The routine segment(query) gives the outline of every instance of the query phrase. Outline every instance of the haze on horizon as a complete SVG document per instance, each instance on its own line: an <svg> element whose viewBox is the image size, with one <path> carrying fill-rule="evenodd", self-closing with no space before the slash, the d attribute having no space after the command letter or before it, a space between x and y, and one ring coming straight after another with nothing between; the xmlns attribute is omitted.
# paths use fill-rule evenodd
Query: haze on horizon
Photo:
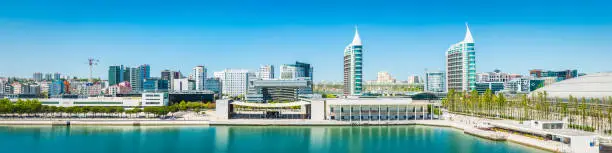
<svg viewBox="0 0 612 153"><path fill-rule="evenodd" d="M307 2L246 0L242 1L179 1L175 2L134 0L85 1L67 0L54 1L32 0L0 0L0 52L4 58L0 62L0 76L31 77L33 72L58 72L72 76L87 77L88 73L87 59L91 57L100 59L100 64L95 68L94 75L106 79L109 65L136 66L142 64L151 64L152 76L158 76L162 69L181 70L186 76L195 65L205 65L210 73L228 68L241 68L255 70L262 64L273 64L279 68L281 64L287 64L299 61L311 63L315 69L315 80L342 81L342 50L353 38L354 26L358 25L364 48L364 73L366 81L375 79L377 71L388 71L399 80L406 80L409 75L422 75L425 70L444 70L444 53L449 46L463 39L465 32L464 22L468 22L476 44L477 68L478 72L487 72L499 69L505 72L526 74L529 69L577 69L582 73L610 71L612 43L612 11L608 9L612 2L604 1L579 1L561 0L494 2L482 0L474 1L432 1L428 2L343 0L331 1L316 0Z"/></svg>

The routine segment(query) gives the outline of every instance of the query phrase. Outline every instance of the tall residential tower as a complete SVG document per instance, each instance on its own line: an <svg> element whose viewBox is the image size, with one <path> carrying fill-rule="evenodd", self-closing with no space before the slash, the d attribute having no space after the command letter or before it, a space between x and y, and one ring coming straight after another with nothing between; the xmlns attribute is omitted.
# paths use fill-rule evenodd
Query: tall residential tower
<svg viewBox="0 0 612 153"><path fill-rule="evenodd" d="M447 91L453 90L458 91L471 91L476 89L476 66L474 42L469 28L466 23L466 34L464 40L452 45L446 52L446 79L447 77L446 85Z"/></svg>
<svg viewBox="0 0 612 153"><path fill-rule="evenodd" d="M344 51L344 96L358 96L362 95L363 86L362 64L363 66L362 59L362 55L363 49L361 40L358 33L358 29L355 29L355 35L352 43L347 46Z"/></svg>

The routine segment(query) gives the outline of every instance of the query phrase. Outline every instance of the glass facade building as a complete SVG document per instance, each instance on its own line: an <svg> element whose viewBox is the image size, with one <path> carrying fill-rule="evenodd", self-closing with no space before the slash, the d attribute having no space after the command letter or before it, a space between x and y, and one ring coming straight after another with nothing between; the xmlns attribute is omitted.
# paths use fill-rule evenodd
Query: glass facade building
<svg viewBox="0 0 612 153"><path fill-rule="evenodd" d="M351 44L346 47L344 51L344 96L359 96L363 94L363 72L362 68L363 62L363 48L361 40L358 33L357 29L356 29L354 38Z"/></svg>
<svg viewBox="0 0 612 153"><path fill-rule="evenodd" d="M425 77L425 91L432 92L445 92L445 73L441 71L439 72L426 72Z"/></svg>
<svg viewBox="0 0 612 153"><path fill-rule="evenodd" d="M447 76L446 85L447 91L453 90L458 91L470 91L476 89L476 66L474 42L469 28L466 24L467 32L464 40L458 43L452 45L446 52L446 78Z"/></svg>
<svg viewBox="0 0 612 153"><path fill-rule="evenodd" d="M109 86L115 85L119 83L124 81L124 69L123 65L119 65L121 66L111 66L109 67L108 76L109 74L108 78Z"/></svg>

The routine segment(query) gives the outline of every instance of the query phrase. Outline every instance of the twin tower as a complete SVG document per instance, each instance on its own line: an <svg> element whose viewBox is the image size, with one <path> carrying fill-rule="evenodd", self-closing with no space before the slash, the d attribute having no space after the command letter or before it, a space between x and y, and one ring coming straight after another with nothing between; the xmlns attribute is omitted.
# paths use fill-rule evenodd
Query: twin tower
<svg viewBox="0 0 612 153"><path fill-rule="evenodd" d="M474 41L469 28L466 23L466 34L464 40L452 45L446 52L446 79L445 84L447 91L451 90L460 91L468 91L475 90L476 76L476 66L474 45ZM363 46L357 28L355 30L355 35L352 42L344 49L344 96L359 96L363 94L364 83L363 72Z"/></svg>

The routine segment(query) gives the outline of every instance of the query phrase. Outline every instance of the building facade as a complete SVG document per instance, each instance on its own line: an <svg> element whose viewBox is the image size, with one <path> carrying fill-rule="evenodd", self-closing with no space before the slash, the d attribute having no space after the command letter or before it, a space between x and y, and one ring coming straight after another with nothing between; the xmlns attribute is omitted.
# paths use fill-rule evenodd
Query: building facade
<svg viewBox="0 0 612 153"><path fill-rule="evenodd" d="M313 68L310 64L301 62L297 62L294 64L285 64L281 65L280 71L281 79L292 80L290 79L305 78L309 78L311 81L313 77L312 75L313 73Z"/></svg>
<svg viewBox="0 0 612 153"><path fill-rule="evenodd" d="M425 75L425 81L424 90L430 92L446 92L446 86L445 88L446 82L445 84L446 77L445 79L445 74L443 71L439 71L437 72L426 72Z"/></svg>
<svg viewBox="0 0 612 153"><path fill-rule="evenodd" d="M562 81L568 79L575 78L579 75L577 70L568 70L556 71L548 70L534 69L529 71L530 75L531 76L537 78L555 77L556 78L556 82Z"/></svg>
<svg viewBox="0 0 612 153"><path fill-rule="evenodd" d="M464 40L449 47L449 48L446 52L446 76L447 80L445 81L446 85L447 91L453 90L458 91L470 91L476 89L476 64L474 42L469 28L466 24L466 34Z"/></svg>
<svg viewBox="0 0 612 153"><path fill-rule="evenodd" d="M180 79L173 79L172 87L172 91L177 92L185 92L190 90L189 87L189 82L188 78L184 78Z"/></svg>
<svg viewBox="0 0 612 153"><path fill-rule="evenodd" d="M167 106L169 102L169 97L167 92L146 92L142 94L142 97L141 102L142 106Z"/></svg>
<svg viewBox="0 0 612 153"><path fill-rule="evenodd" d="M164 92L168 91L169 87L168 84L169 84L168 80L163 80L159 78L148 78L150 79L145 79L143 83L143 92Z"/></svg>
<svg viewBox="0 0 612 153"><path fill-rule="evenodd" d="M275 71L274 70L274 65L262 65L259 69L258 74L257 72L257 77L262 80L268 80L276 78L274 76Z"/></svg>
<svg viewBox="0 0 612 153"><path fill-rule="evenodd" d="M124 77L123 75L125 70L124 69L123 65L119 65L121 66L109 66L108 75L109 86L110 85L115 85L119 83L124 81Z"/></svg>
<svg viewBox="0 0 612 153"><path fill-rule="evenodd" d="M408 81L409 84L418 84L422 83L420 77L415 75L411 76L409 76L407 81Z"/></svg>
<svg viewBox="0 0 612 153"><path fill-rule="evenodd" d="M218 95L222 95L222 83L220 79L218 78L208 78L206 79L205 90L209 90L212 91Z"/></svg>
<svg viewBox="0 0 612 153"><path fill-rule="evenodd" d="M43 79L43 74L39 72L35 72L33 75L33 80L39 82L37 81L42 81Z"/></svg>
<svg viewBox="0 0 612 153"><path fill-rule="evenodd" d="M248 83L249 80L253 80L257 79L255 73L242 69L225 69L224 71L215 73L215 77L221 78L220 79L222 83L222 93L231 96L245 95L247 93Z"/></svg>
<svg viewBox="0 0 612 153"><path fill-rule="evenodd" d="M206 82L205 83L207 76L206 77L207 69L203 66L197 66L193 68L193 78L195 81L195 90L205 90L204 86Z"/></svg>
<svg viewBox="0 0 612 153"><path fill-rule="evenodd" d="M485 93L487 89L491 90L493 92L491 93L496 93L500 91L504 90L505 86L505 83L503 82L479 82L477 83L476 84L476 91L480 94Z"/></svg>
<svg viewBox="0 0 612 153"><path fill-rule="evenodd" d="M518 74L513 74L501 72L500 70L496 70L492 72L478 73L476 79L477 77L477 82L503 82L505 83L511 80L522 77L522 75Z"/></svg>
<svg viewBox="0 0 612 153"><path fill-rule="evenodd" d="M383 71L379 72L378 71L377 78L376 82L379 83L395 83L396 81L396 79L391 76L392 75L387 72Z"/></svg>
<svg viewBox="0 0 612 153"><path fill-rule="evenodd" d="M275 102L279 103L294 102L299 101L308 97L312 96L312 80L306 79L296 79L292 80L253 80L249 81L249 87L248 92L245 99L249 102L255 102L264 103Z"/></svg>
<svg viewBox="0 0 612 153"><path fill-rule="evenodd" d="M363 48L361 40L357 29L355 29L355 35L353 41L345 48L344 53L344 96L358 96L362 95L363 87L363 73L362 69L363 63Z"/></svg>

